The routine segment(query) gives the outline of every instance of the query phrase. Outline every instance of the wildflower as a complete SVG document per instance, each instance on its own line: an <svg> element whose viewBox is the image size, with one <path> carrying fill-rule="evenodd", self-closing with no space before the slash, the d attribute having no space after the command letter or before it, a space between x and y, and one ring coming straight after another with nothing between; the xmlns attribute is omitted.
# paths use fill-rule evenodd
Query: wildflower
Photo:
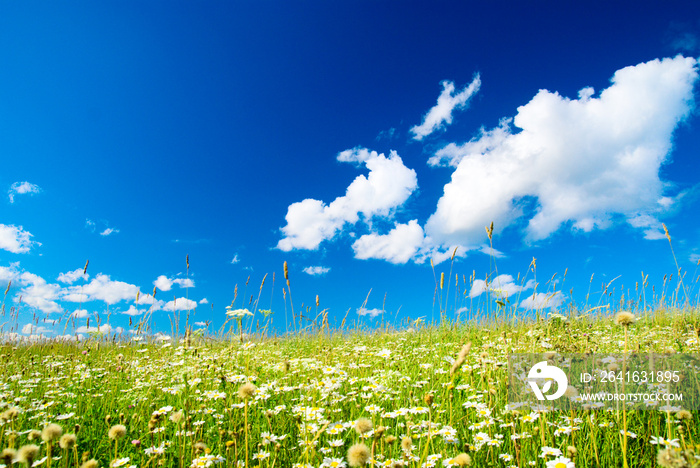
<svg viewBox="0 0 700 468"><path fill-rule="evenodd" d="M115 467L120 467L125 465L129 462L130 458L129 457L125 457L123 458L115 459L110 463L110 467L117 468Z"/></svg>
<svg viewBox="0 0 700 468"><path fill-rule="evenodd" d="M65 434L60 438L59 442L59 446L63 449L70 450L75 446L76 442L77 439L75 434Z"/></svg>
<svg viewBox="0 0 700 468"><path fill-rule="evenodd" d="M634 323L636 319L635 315L630 312L623 311L618 313L617 313L614 319L614 324L624 326L626 327Z"/></svg>
<svg viewBox="0 0 700 468"><path fill-rule="evenodd" d="M546 468L575 468L575 463L568 458L561 456L550 461L546 463Z"/></svg>
<svg viewBox="0 0 700 468"><path fill-rule="evenodd" d="M558 457L562 455L562 453L560 449L550 447L546 446L544 446L540 448L542 452L540 456L538 457L543 458L546 456L553 456Z"/></svg>
<svg viewBox="0 0 700 468"><path fill-rule="evenodd" d="M263 460L269 457L270 456L270 452L267 452L263 450L260 450L259 452L253 455L253 459L258 460Z"/></svg>
<svg viewBox="0 0 700 468"><path fill-rule="evenodd" d="M347 465L343 459L339 458L327 458L327 457L323 459L323 463L320 466L320 468L345 468Z"/></svg>
<svg viewBox="0 0 700 468"><path fill-rule="evenodd" d="M366 418L361 418L356 421L355 425L355 429L358 434L363 434L369 432L373 427L372 421Z"/></svg>
<svg viewBox="0 0 700 468"><path fill-rule="evenodd" d="M620 429L620 434L624 436L626 435L628 437L635 438L638 436L634 433L629 431L621 430Z"/></svg>
<svg viewBox="0 0 700 468"><path fill-rule="evenodd" d="M113 425L108 432L108 435L110 439L117 440L123 438L126 434L126 427L123 425Z"/></svg>
<svg viewBox="0 0 700 468"><path fill-rule="evenodd" d="M351 467L360 467L365 465L369 461L370 455L370 449L364 444L360 443L354 445L349 449L347 454L348 462Z"/></svg>
<svg viewBox="0 0 700 468"><path fill-rule="evenodd" d="M233 318L241 319L246 316L250 316L254 315L246 308L242 309L233 309L229 306L227 306L228 311L227 309L226 315Z"/></svg>
<svg viewBox="0 0 700 468"><path fill-rule="evenodd" d="M24 463L28 466L32 466L33 463L39 454L40 448L36 445L31 444L23 446L19 449L16 455L17 459L20 463Z"/></svg>
<svg viewBox="0 0 700 468"><path fill-rule="evenodd" d="M655 445L663 445L667 447L671 447L680 448L679 441L679 439L665 439L665 438L661 436L657 437L655 436L651 436L650 444Z"/></svg>
<svg viewBox="0 0 700 468"><path fill-rule="evenodd" d="M42 430L41 437L45 442L49 443L54 441L60 437L62 433L62 427L56 424L49 424Z"/></svg>

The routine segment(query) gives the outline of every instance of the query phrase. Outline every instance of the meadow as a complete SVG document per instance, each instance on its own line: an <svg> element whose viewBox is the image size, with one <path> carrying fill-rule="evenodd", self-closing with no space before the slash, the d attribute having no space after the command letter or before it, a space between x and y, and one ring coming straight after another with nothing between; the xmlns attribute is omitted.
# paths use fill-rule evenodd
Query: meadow
<svg viewBox="0 0 700 468"><path fill-rule="evenodd" d="M0 346L0 466L74 467L314 467L557 467L700 467L700 429L697 413L681 406L657 405L639 411L612 404L589 405L567 411L550 411L540 405L518 405L508 400L508 356L515 353L627 353L700 354L700 317L680 274L677 286L657 292L647 301L644 282L617 300L605 284L597 302L555 312L539 309L531 315L515 319L517 304L493 289L487 301L470 304L470 320L457 319L468 299L456 280L452 315L448 318L449 288L442 273L435 276L435 295L441 319L429 324L421 317L393 324L382 321L372 329L357 323L331 328L322 310L306 328L279 335L270 334L264 326L253 331L251 314L258 312L269 319L270 311L229 306L226 322L218 333L196 332L153 334L142 320L129 335L96 334L79 341L6 339ZM291 300L291 291L285 262L285 279Z"/></svg>

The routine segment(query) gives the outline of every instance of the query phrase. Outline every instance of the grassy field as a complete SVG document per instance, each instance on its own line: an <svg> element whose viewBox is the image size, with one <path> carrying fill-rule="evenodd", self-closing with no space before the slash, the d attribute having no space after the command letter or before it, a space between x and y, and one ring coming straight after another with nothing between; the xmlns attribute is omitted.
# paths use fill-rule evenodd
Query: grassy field
<svg viewBox="0 0 700 468"><path fill-rule="evenodd" d="M613 317L585 315L512 322L492 320L487 323L429 325L414 322L402 330L391 329L332 332L327 330L276 338L249 336L243 340L235 333L214 338L196 335L184 339L153 342L119 342L102 335L79 343L40 342L32 344L7 344L0 348L0 449L0 466L15 463L57 467L256 466L266 467L421 466L585 467L700 466L700 431L696 412L681 410L620 411L614 408L560 412L534 411L524 406L511 411L507 406L508 354L522 352L618 352L699 353L700 317L693 308L678 309L660 309L636 316L632 324L616 324Z"/></svg>

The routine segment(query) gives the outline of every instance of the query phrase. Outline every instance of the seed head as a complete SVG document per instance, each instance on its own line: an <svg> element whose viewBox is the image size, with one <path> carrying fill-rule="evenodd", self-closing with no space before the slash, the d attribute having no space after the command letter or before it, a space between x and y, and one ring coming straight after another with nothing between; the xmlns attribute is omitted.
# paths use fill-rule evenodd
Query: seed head
<svg viewBox="0 0 700 468"><path fill-rule="evenodd" d="M26 445L21 447L17 453L17 459L20 463L24 463L28 466L31 466L36 459L39 454L40 448L36 445L32 444L30 445Z"/></svg>
<svg viewBox="0 0 700 468"><path fill-rule="evenodd" d="M30 430L27 437L30 441L38 439L40 439L42 435L41 431L40 431L33 429L34 430Z"/></svg>
<svg viewBox="0 0 700 468"><path fill-rule="evenodd" d="M0 415L0 419L8 421L10 421L17 417L19 413L19 409L17 407L13 407L8 409Z"/></svg>
<svg viewBox="0 0 700 468"><path fill-rule="evenodd" d="M256 390L256 386L249 382L244 384L239 387L238 394L239 398L246 400L252 398L254 395Z"/></svg>
<svg viewBox="0 0 700 468"><path fill-rule="evenodd" d="M615 317L614 321L616 325L628 326L634 323L636 319L635 315L630 312L623 311L618 313Z"/></svg>
<svg viewBox="0 0 700 468"><path fill-rule="evenodd" d="M123 425L113 425L108 432L108 435L111 440L112 439L117 440L123 438L126 434L127 430L125 426Z"/></svg>
<svg viewBox="0 0 700 468"><path fill-rule="evenodd" d="M678 453L669 448L664 450L659 451L657 455L657 462L659 466L666 468L681 468L687 465L685 461Z"/></svg>
<svg viewBox="0 0 700 468"><path fill-rule="evenodd" d="M577 453L577 449L573 446L568 446L566 450L568 456L570 457L574 457Z"/></svg>
<svg viewBox="0 0 700 468"><path fill-rule="evenodd" d="M0 454L0 460L7 466L11 466L13 462L13 460L16 456L18 452L14 449L10 448L5 448Z"/></svg>
<svg viewBox="0 0 700 468"><path fill-rule="evenodd" d="M471 458L468 454L464 453L460 453L460 454L456 456L453 460L453 462L459 466L470 466L472 461Z"/></svg>
<svg viewBox="0 0 700 468"><path fill-rule="evenodd" d="M372 430L373 426L373 425L372 421L366 418L361 418L356 421L355 425L355 429L358 434L363 434Z"/></svg>
<svg viewBox="0 0 700 468"><path fill-rule="evenodd" d="M80 468L98 468L98 462L94 459L90 459L82 464Z"/></svg>
<svg viewBox="0 0 700 468"><path fill-rule="evenodd" d="M350 447L347 454L348 462L351 467L361 467L365 465L369 460L370 456L370 450L366 445L362 443L358 443Z"/></svg>
<svg viewBox="0 0 700 468"><path fill-rule="evenodd" d="M692 419L692 414L690 411L686 410L681 410L676 413L676 417L680 420L688 420Z"/></svg>
<svg viewBox="0 0 700 468"><path fill-rule="evenodd" d="M42 431L41 436L42 440L48 443L54 441L60 437L62 433L62 427L56 424L50 424L46 426Z"/></svg>
<svg viewBox="0 0 700 468"><path fill-rule="evenodd" d="M410 453L412 451L413 445L412 439L410 437L406 436L407 437L403 437L401 442L401 446L404 452Z"/></svg>
<svg viewBox="0 0 700 468"><path fill-rule="evenodd" d="M75 434L65 434L60 438L59 442L59 446L63 449L70 450L75 446L77 438Z"/></svg>
<svg viewBox="0 0 700 468"><path fill-rule="evenodd" d="M185 414L181 411L177 411L170 415L169 420L170 418L170 421L177 424L178 423L181 421L184 415Z"/></svg>
<svg viewBox="0 0 700 468"><path fill-rule="evenodd" d="M388 444L392 444L396 441L396 437L392 435L389 435L385 437L385 443Z"/></svg>

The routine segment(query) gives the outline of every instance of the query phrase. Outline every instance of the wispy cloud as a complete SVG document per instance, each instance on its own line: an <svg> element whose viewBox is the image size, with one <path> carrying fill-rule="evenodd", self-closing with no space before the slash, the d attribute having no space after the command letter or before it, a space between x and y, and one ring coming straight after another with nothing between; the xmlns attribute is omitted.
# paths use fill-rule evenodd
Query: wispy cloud
<svg viewBox="0 0 700 468"><path fill-rule="evenodd" d="M374 309L360 308L358 309L357 310L357 315L360 316L369 316L370 318L374 318L382 314L384 312L380 309Z"/></svg>
<svg viewBox="0 0 700 468"><path fill-rule="evenodd" d="M107 236L121 232L118 230L120 229L111 228L107 228L100 232L101 237L102 236Z"/></svg>
<svg viewBox="0 0 700 468"><path fill-rule="evenodd" d="M37 194L41 192L41 188L37 185L25 181L23 182L17 182L13 183L8 191L8 195L10 203L14 203L16 195L27 194Z"/></svg>
<svg viewBox="0 0 700 468"><path fill-rule="evenodd" d="M312 276L315 276L324 275L330 271L330 267L316 266L309 266L305 268L302 271Z"/></svg>
<svg viewBox="0 0 700 468"><path fill-rule="evenodd" d="M57 279L60 282L64 283L71 284L80 279L88 280L90 276L86 273L84 273L84 268L80 268L69 272L60 273Z"/></svg>
<svg viewBox="0 0 700 468"><path fill-rule="evenodd" d="M442 81L443 90L438 98L436 105L430 109L423 119L422 123L411 128L414 139L419 141L445 125L452 123L452 114L454 110L464 108L473 95L478 91L481 85L481 80L479 75L477 74L471 83L456 94L455 94L455 86L452 81Z"/></svg>
<svg viewBox="0 0 700 468"><path fill-rule="evenodd" d="M159 290L163 291L167 291L171 290L173 285L177 285L181 288L192 288L196 286L193 280L189 278L169 278L164 275L160 275L153 283Z"/></svg>
<svg viewBox="0 0 700 468"><path fill-rule="evenodd" d="M240 262L240 259L238 254L234 254L234 256L231 261L230 263L232 264L236 264Z"/></svg>

